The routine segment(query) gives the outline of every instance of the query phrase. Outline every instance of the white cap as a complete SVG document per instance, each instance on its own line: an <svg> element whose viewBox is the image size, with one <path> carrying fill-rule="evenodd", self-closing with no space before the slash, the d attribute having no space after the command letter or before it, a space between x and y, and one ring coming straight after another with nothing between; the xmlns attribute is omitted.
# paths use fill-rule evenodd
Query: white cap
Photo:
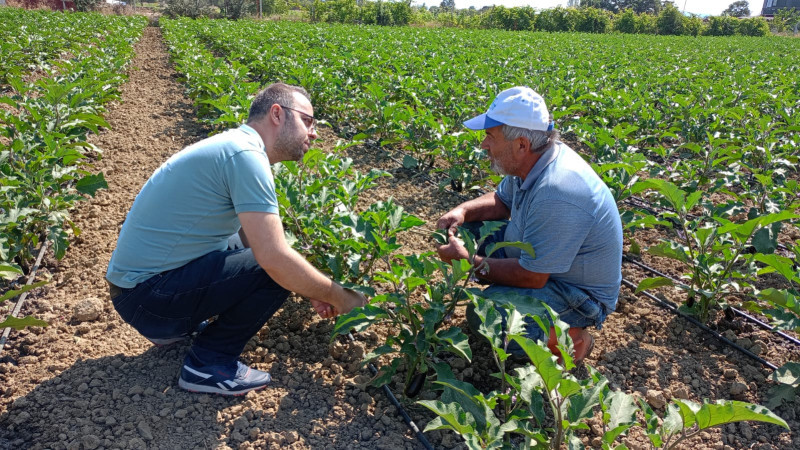
<svg viewBox="0 0 800 450"><path fill-rule="evenodd" d="M503 124L532 130L545 131L551 130L553 126L543 97L528 87L518 86L503 91L497 96L490 106L487 112L464 122L464 126L473 130L480 130L494 127Z"/></svg>

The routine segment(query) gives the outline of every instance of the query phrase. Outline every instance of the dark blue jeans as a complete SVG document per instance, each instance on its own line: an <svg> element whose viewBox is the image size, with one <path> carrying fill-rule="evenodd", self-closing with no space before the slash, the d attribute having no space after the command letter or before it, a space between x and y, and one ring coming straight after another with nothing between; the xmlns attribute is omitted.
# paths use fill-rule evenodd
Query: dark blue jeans
<svg viewBox="0 0 800 450"><path fill-rule="evenodd" d="M123 319L145 337L156 339L167 339L189 334L204 320L217 316L195 339L191 352L198 364L230 364L238 358L248 341L282 305L290 293L272 280L258 264L250 249L237 249L220 252L212 252L181 267L158 274L130 289L125 289L112 300L115 308Z"/></svg>

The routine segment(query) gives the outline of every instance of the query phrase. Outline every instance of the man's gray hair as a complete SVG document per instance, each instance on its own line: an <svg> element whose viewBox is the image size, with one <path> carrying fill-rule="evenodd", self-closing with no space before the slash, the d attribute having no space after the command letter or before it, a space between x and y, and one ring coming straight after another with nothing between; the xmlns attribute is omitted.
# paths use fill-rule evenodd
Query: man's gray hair
<svg viewBox="0 0 800 450"><path fill-rule="evenodd" d="M294 108L294 92L298 93L310 100L309 94L303 87L290 85L281 82L271 84L259 92L254 99L249 110L247 123L260 119L268 114L269 109L275 104L278 104L288 108ZM290 111L286 110L284 115L288 117Z"/></svg>
<svg viewBox="0 0 800 450"><path fill-rule="evenodd" d="M502 127L502 133L506 139L511 140L522 137L527 139L530 143L530 148L533 153L539 154L549 149L552 144L559 139L560 135L559 131L554 129L547 131L530 130L526 128L516 127L504 124Z"/></svg>

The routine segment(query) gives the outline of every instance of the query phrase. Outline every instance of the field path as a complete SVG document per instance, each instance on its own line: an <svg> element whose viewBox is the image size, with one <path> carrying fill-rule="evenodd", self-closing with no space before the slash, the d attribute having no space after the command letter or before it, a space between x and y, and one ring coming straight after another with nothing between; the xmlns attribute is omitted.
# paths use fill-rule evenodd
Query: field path
<svg viewBox="0 0 800 450"><path fill-rule="evenodd" d="M106 117L112 127L91 141L105 151L97 167L105 173L110 187L75 210L74 221L83 230L62 261L48 260L43 270L50 272L56 282L30 296L24 311L50 321L51 327L13 332L0 359L0 449L44 448L63 449L127 448L178 449L203 448L327 448L412 449L420 447L379 390L361 388L368 378L358 363L366 348L373 349L387 330L369 331L358 336L359 344L328 343L332 324L313 315L307 302L293 297L248 346L243 358L260 369L271 371L275 380L270 388L238 398L192 394L177 389L177 377L186 344L158 350L118 318L107 295L104 273L121 225L139 189L156 167L176 151L206 136L169 61L159 27L148 27L137 46L129 80L122 88L121 102L112 105ZM596 335L597 345L589 363L599 368L615 387L638 393L652 403L671 396L698 399L736 398L759 403L766 402L765 371L707 339L700 331L623 291L619 310ZM401 169L378 151L356 146L347 151L361 170L380 166L396 176L382 180L369 202L393 198L429 224L460 199ZM737 424L707 433L686 448L800 448L797 436L773 427ZM477 383L489 383L492 367L487 354L476 352L474 365L452 361L457 375ZM404 238L409 253L432 250L427 237L412 233ZM437 448L457 448L459 440L435 431L428 435ZM596 419L582 437L588 445L597 444L600 423ZM797 430L798 412L794 406L777 410ZM787 351L771 347L766 336L752 337L763 344L764 357ZM422 428L431 416L410 405L412 415ZM320 145L331 149L337 138L325 130ZM634 434L626 441L633 449L644 446L643 436ZM463 320L463 311L456 311L455 320Z"/></svg>

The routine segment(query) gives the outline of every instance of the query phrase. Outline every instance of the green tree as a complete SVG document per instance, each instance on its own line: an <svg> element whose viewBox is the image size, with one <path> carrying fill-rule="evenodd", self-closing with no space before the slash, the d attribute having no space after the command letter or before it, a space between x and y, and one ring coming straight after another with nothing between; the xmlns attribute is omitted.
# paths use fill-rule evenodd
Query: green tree
<svg viewBox="0 0 800 450"><path fill-rule="evenodd" d="M451 11L451 12L455 10L455 0L442 0L440 4L440 10L445 11Z"/></svg>
<svg viewBox="0 0 800 450"><path fill-rule="evenodd" d="M722 12L722 16L728 16L741 18L744 17L749 17L751 13L750 11L748 2L745 0L739 0L730 4L727 9Z"/></svg>
<svg viewBox="0 0 800 450"><path fill-rule="evenodd" d="M778 10L775 14L772 23L775 32L783 32L793 30L800 24L800 10L789 8L784 8Z"/></svg>
<svg viewBox="0 0 800 450"><path fill-rule="evenodd" d="M581 16L579 17L575 27L575 31L591 33L606 33L610 27L611 20L608 12L597 8L586 8L581 10Z"/></svg>
<svg viewBox="0 0 800 450"><path fill-rule="evenodd" d="M753 17L751 18L746 18L739 21L739 26L738 33L744 36L766 36L770 34L770 28L765 18L761 17Z"/></svg>
<svg viewBox="0 0 800 450"><path fill-rule="evenodd" d="M663 35L681 35L685 33L684 27L685 17L673 4L667 4L658 16L657 21L657 26L658 34Z"/></svg>
<svg viewBox="0 0 800 450"><path fill-rule="evenodd" d="M738 19L732 16L726 15L716 17L711 17L709 20L709 24L705 34L712 36L731 36L736 34L739 28Z"/></svg>
<svg viewBox="0 0 800 450"><path fill-rule="evenodd" d="M655 14L661 11L662 5L660 0L581 0L579 5L583 8L591 7L605 10L617 13L625 10L630 9L639 14L646 13L650 13Z"/></svg>
<svg viewBox="0 0 800 450"><path fill-rule="evenodd" d="M614 21L613 28L616 31L623 33L633 34L637 32L636 28L637 18L635 12L631 9L626 9L616 17Z"/></svg>

